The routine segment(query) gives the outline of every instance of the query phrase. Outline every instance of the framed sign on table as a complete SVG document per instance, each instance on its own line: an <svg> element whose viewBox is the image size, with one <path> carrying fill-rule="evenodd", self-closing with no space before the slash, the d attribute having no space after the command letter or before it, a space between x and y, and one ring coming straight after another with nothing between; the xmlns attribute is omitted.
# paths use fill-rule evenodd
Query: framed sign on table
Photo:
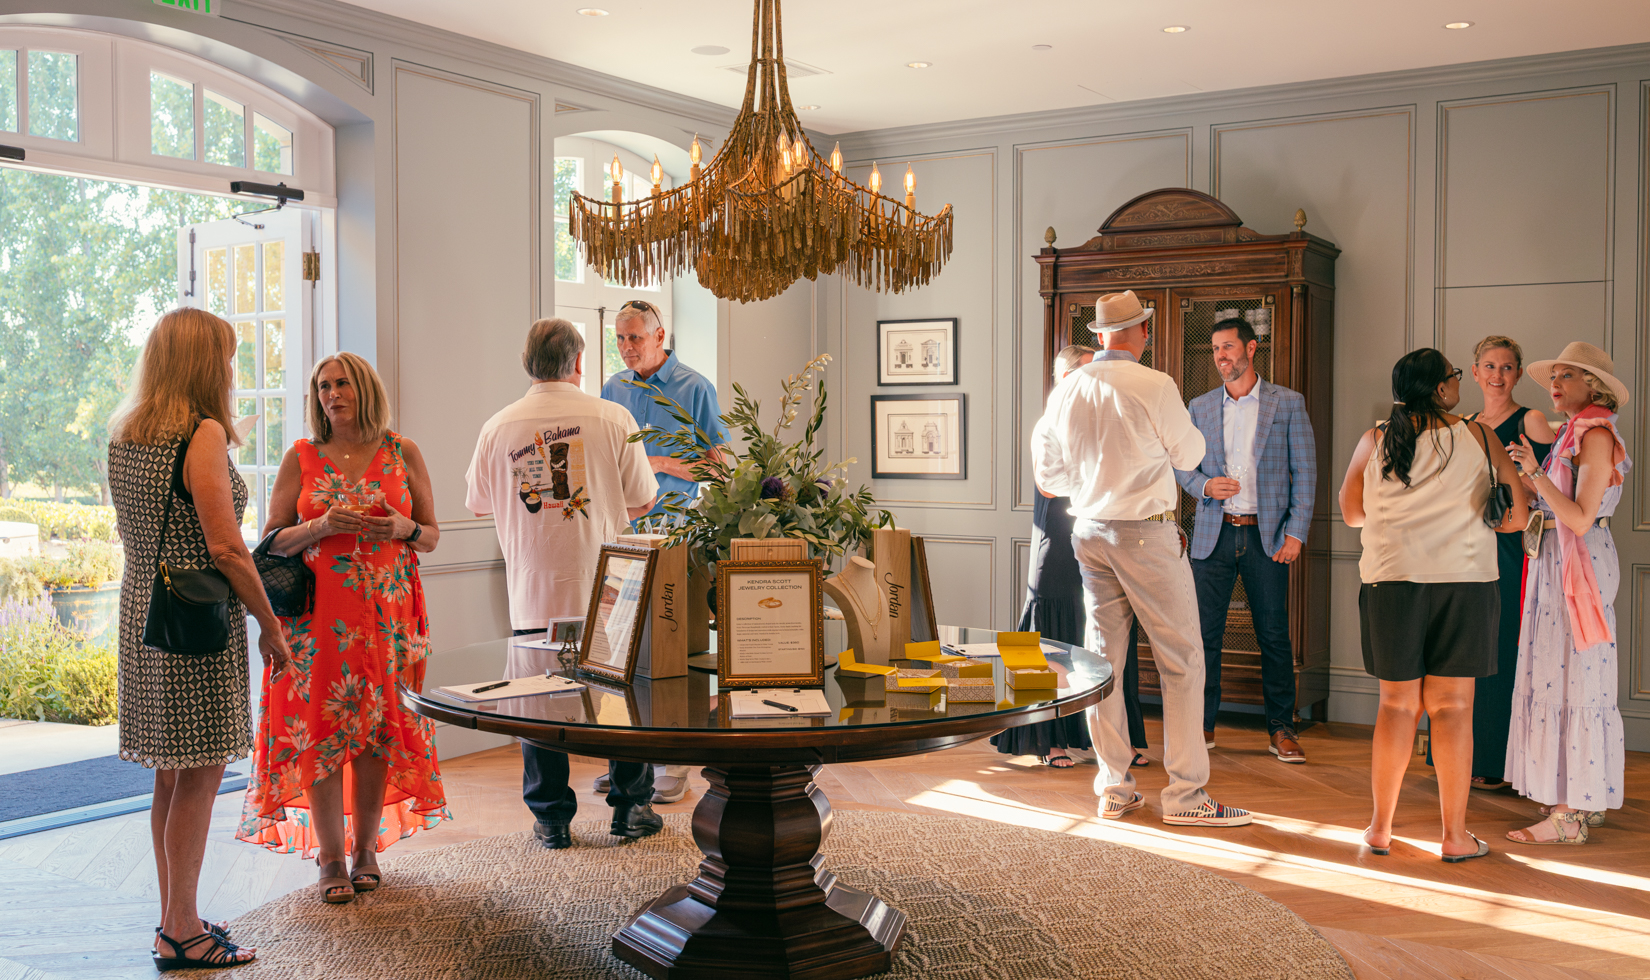
<svg viewBox="0 0 1650 980"><path fill-rule="evenodd" d="M959 393L943 395L872 395L872 477L880 479L966 479L966 394Z"/></svg>
<svg viewBox="0 0 1650 980"><path fill-rule="evenodd" d="M878 321L878 382L879 386L900 385L957 385L959 375L958 322L956 318L940 319Z"/></svg>
<svg viewBox="0 0 1650 980"><path fill-rule="evenodd" d="M651 549L604 543L601 547L576 669L629 684L634 675L647 614L654 564L658 552Z"/></svg>
<svg viewBox="0 0 1650 980"><path fill-rule="evenodd" d="M817 558L780 560L722 561L717 563L718 684L721 689L737 687L805 687L822 685L824 664L823 597L823 562Z"/></svg>

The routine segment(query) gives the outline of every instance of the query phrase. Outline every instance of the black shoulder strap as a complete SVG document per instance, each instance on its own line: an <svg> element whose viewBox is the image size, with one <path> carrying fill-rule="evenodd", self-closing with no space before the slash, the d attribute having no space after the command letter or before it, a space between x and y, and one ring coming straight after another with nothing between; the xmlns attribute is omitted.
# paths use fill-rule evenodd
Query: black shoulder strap
<svg viewBox="0 0 1650 980"><path fill-rule="evenodd" d="M157 573L163 563L161 557L166 545L175 499L180 496L192 504L192 496L183 485L182 476L188 449L194 434L192 430L190 435L183 438L176 452L168 488L166 505L157 552L156 563ZM197 421L196 430L200 426Z"/></svg>
<svg viewBox="0 0 1650 980"><path fill-rule="evenodd" d="M1493 461L1488 452L1487 443L1487 437L1484 433L1485 427L1480 423L1476 423L1479 430L1478 434L1484 451L1486 455L1486 463L1488 471L1488 477L1492 494L1495 492L1495 487L1498 482ZM1467 421L1470 428L1475 422Z"/></svg>

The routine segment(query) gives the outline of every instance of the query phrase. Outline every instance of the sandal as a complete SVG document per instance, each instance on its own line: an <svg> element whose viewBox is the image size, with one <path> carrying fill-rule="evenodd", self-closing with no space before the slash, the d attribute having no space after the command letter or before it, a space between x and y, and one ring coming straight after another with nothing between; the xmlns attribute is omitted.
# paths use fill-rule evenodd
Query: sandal
<svg viewBox="0 0 1650 980"><path fill-rule="evenodd" d="M375 860L370 864L356 863L355 868L350 875L350 881L355 892L370 892L376 890L382 882L382 874Z"/></svg>
<svg viewBox="0 0 1650 980"><path fill-rule="evenodd" d="M1060 756L1040 756L1039 760L1042 764L1051 768L1060 769L1068 769L1072 768L1076 765L1075 761L1068 755Z"/></svg>
<svg viewBox="0 0 1650 980"><path fill-rule="evenodd" d="M156 970L163 971L183 969L219 969L251 962L256 958L255 951L248 949L244 957L237 955L243 952L240 947L211 932L207 931L191 939L180 942L161 932L157 932L158 939L171 946L174 956L162 957L158 949L151 953ZM204 942L211 942L211 946L198 957L184 956L185 952L198 946Z"/></svg>
<svg viewBox="0 0 1650 980"><path fill-rule="evenodd" d="M1441 855L1442 861L1446 863L1460 863L1470 859L1483 857L1490 854L1490 849L1488 844L1477 838L1469 832L1469 836L1478 846L1475 852L1456 855Z"/></svg>
<svg viewBox="0 0 1650 980"><path fill-rule="evenodd" d="M211 923L204 919L200 919L202 929L225 940L230 938L230 927L227 921L218 923ZM161 932L161 926L157 926L154 931L158 936Z"/></svg>
<svg viewBox="0 0 1650 980"><path fill-rule="evenodd" d="M1587 843L1588 835L1588 821L1584 812L1571 810L1549 813L1545 820L1526 828L1510 831L1506 835L1508 840L1519 843L1537 845L1559 844L1576 845ZM1536 838L1536 830L1544 825L1552 825L1556 837L1547 839Z"/></svg>
<svg viewBox="0 0 1650 980"><path fill-rule="evenodd" d="M1470 788L1475 790L1494 791L1502 789L1510 784L1506 779L1493 779L1489 777L1473 776L1470 783Z"/></svg>
<svg viewBox="0 0 1650 980"><path fill-rule="evenodd" d="M1131 768L1144 768L1150 766L1150 760L1141 753L1136 752L1131 762Z"/></svg>
<svg viewBox="0 0 1650 980"><path fill-rule="evenodd" d="M1603 826L1606 820L1606 811L1577 811L1585 814L1588 827L1595 828ZM1548 806L1541 806L1538 811L1544 816L1550 816L1552 812L1552 807Z"/></svg>
<svg viewBox="0 0 1650 980"><path fill-rule="evenodd" d="M321 866L317 858L317 864L320 868L318 887L322 901L328 904L346 904L353 901L355 894L355 889L350 879L345 877L346 865L344 861L334 861Z"/></svg>
<svg viewBox="0 0 1650 980"><path fill-rule="evenodd" d="M1389 842L1387 846L1377 847L1369 842L1368 838L1371 828L1366 828L1362 835L1364 843L1374 855L1383 856L1390 855L1391 839L1389 835Z"/></svg>

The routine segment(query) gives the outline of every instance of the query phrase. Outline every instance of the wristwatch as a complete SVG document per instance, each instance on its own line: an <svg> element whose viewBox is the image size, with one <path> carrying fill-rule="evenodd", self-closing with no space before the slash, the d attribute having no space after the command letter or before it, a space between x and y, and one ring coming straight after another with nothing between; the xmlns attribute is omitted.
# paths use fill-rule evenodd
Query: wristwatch
<svg viewBox="0 0 1650 980"><path fill-rule="evenodd" d="M404 539L409 544L417 541L422 533L422 525L415 523L415 527L413 532L408 537Z"/></svg>

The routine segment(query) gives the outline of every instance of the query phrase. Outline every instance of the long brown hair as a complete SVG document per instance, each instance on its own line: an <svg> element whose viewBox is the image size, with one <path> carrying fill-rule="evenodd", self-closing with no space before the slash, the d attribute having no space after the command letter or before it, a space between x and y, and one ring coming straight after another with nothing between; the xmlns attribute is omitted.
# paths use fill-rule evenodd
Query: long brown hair
<svg viewBox="0 0 1650 980"><path fill-rule="evenodd" d="M211 417L223 427L230 446L241 444L231 414L232 371L230 362L236 347L234 330L228 322L204 310L184 307L162 315L144 343L126 395L111 417L111 441L155 445L190 434L198 422Z"/></svg>
<svg viewBox="0 0 1650 980"><path fill-rule="evenodd" d="M318 386L320 373L327 364L335 362L342 368L355 393L357 426L365 442L377 443L389 429L391 418L389 397L382 381L370 362L354 352L342 351L323 358L316 363L310 374L307 410L309 427L314 443L328 443L333 437L332 426L320 402Z"/></svg>

